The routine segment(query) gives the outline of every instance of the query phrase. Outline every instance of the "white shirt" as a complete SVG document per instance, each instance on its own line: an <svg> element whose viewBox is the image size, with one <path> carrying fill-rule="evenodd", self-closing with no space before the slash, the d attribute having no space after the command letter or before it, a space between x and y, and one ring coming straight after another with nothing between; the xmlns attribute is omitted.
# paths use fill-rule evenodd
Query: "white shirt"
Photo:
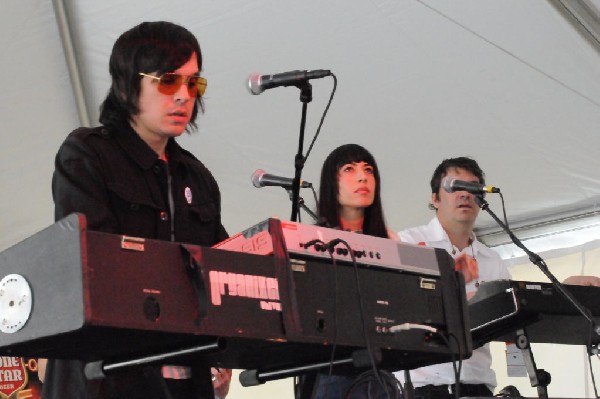
<svg viewBox="0 0 600 399"><path fill-rule="evenodd" d="M464 253L473 257L477 260L479 274L479 278L466 284L466 294L475 293L480 282L504 279L510 279L510 275L498 254L480 242L472 235L472 244L461 251L451 243L447 234L435 216L428 224L398 232L401 241L409 243L422 244L433 247L444 249L454 258ZM495 373L491 368L491 355L488 343L486 345L474 350L471 358L463 360L460 381L466 384L486 384L492 393L497 385ZM426 385L448 385L456 383L452 363L443 363L412 370L410 374L414 388ZM403 372L396 372L396 378L403 382Z"/></svg>

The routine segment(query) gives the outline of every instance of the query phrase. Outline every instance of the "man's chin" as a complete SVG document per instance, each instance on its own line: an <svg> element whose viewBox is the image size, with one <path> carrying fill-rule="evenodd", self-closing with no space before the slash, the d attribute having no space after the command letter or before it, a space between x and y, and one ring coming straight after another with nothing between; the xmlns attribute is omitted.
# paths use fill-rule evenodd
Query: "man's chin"
<svg viewBox="0 0 600 399"><path fill-rule="evenodd" d="M170 137L175 138L181 136L185 131L185 127L181 128L173 128L166 131L165 134Z"/></svg>
<svg viewBox="0 0 600 399"><path fill-rule="evenodd" d="M458 221L459 220L464 223L474 223L477 217L477 216L476 212L475 214L463 214L458 217Z"/></svg>

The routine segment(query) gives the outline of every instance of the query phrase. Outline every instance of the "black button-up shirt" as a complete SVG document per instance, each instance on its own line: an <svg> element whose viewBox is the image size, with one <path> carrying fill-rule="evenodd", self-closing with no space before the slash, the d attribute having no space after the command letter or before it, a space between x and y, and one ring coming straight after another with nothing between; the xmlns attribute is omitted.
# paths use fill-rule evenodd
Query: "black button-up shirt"
<svg viewBox="0 0 600 399"><path fill-rule="evenodd" d="M206 167L190 153L182 149L173 139L169 140L166 150L168 163L160 160L155 152L128 125L119 129L103 127L77 129L68 136L60 148L56 157L52 186L56 221L74 212L84 213L87 219L87 226L90 230L139 237L174 241L210 246L227 238L227 233L221 223L220 210L220 193L216 182ZM140 369L107 377L100 381L89 381L85 378L82 361L49 360L43 389L46 397L68 399L126 397L130 399L145 399L160 396L160 368L155 368L156 373L152 379ZM212 388L207 366L202 366L206 376L200 374L199 379L206 377L207 392L211 392Z"/></svg>
<svg viewBox="0 0 600 399"><path fill-rule="evenodd" d="M52 188L55 207L55 220L74 212L86 214L90 230L141 237L175 241L210 246L226 238L227 234L221 223L220 210L220 193L217 184L209 170L191 154L180 147L173 139L169 140L166 150L168 165L128 126L121 129L103 127L77 129L68 136L57 154ZM169 203L169 186L173 201L172 208Z"/></svg>

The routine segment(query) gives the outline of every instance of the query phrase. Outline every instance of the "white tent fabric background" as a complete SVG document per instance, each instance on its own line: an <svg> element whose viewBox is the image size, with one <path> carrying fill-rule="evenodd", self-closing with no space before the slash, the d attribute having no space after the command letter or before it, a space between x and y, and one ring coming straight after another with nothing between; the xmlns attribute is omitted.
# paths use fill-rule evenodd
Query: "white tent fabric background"
<svg viewBox="0 0 600 399"><path fill-rule="evenodd" d="M292 208L286 193L278 188L254 189L248 176L258 168L283 176L294 176L293 161L297 149L301 105L297 88L278 88L254 97L247 92L244 81L251 72L274 73L297 69L331 69L339 79L338 91L302 177L317 184L320 166L327 153L340 144L356 141L371 150L379 162L383 178L384 204L389 225L396 230L425 222L430 217L428 181L436 164L446 156L469 155L479 160L491 183L502 188L511 221L577 208L596 209L600 195L597 127L600 121L600 54L548 1L340 1L236 1L202 2L102 1L65 1L91 121L96 124L99 106L109 86L107 67L111 46L120 33L143 20L167 19L184 25L198 36L205 56L204 72L209 81L205 114L199 118L199 131L180 140L211 169L222 187L224 222L231 234L272 215L289 218ZM0 93L0 113L3 123L0 181L5 189L0 204L5 211L0 248L9 246L53 222L49 181L55 152L67 133L79 124L53 7L49 0L6 1L0 5L3 89ZM309 103L305 150L313 135L332 88L332 79L313 81L313 102ZM480 226L495 225L489 217L482 216ZM489 204L498 212L501 202L492 197ZM302 195L312 207L312 195L307 190Z"/></svg>
<svg viewBox="0 0 600 399"><path fill-rule="evenodd" d="M64 3L91 121L96 124L98 108L109 87L108 58L115 39L127 29L144 20L168 20L182 24L198 36L205 60L204 75L209 79L205 114L199 117L199 130L179 140L211 169L222 189L224 224L231 234L273 215L288 220L292 208L286 192L278 188L254 189L249 175L259 167L273 174L291 177L298 144L301 105L297 88L277 88L254 97L244 88L250 72L275 73L298 69L329 69L338 77L338 89L320 136L303 172L303 178L318 185L320 165L332 149L349 141L364 145L375 155L382 173L384 205L389 226L396 230L427 222L433 214L427 208L430 195L428 184L433 169L443 158L462 155L474 156L486 172L489 183L503 188L509 219L514 222L571 211L599 211L600 193L600 148L600 55L597 45L589 41L561 12L557 1L531 0L308 0L300 2L267 0L176 1L56 0L4 0L0 5L0 70L3 74L0 95L0 149L1 218L0 251L54 222L50 185L54 156L64 137L80 123L53 5ZM312 81L314 99L308 106L305 152L314 133L333 86L331 78ZM489 197L490 205L498 215L502 209L498 197ZM495 226L487 215L480 216L479 227ZM312 193L304 189L301 196L313 207Z"/></svg>

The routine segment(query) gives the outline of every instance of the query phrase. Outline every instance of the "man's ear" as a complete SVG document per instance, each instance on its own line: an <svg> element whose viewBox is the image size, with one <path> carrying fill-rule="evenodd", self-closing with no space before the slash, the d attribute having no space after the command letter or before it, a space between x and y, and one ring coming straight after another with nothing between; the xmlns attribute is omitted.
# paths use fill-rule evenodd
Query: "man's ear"
<svg viewBox="0 0 600 399"><path fill-rule="evenodd" d="M439 205L439 198L438 193L432 193L431 202L432 206L437 210Z"/></svg>

